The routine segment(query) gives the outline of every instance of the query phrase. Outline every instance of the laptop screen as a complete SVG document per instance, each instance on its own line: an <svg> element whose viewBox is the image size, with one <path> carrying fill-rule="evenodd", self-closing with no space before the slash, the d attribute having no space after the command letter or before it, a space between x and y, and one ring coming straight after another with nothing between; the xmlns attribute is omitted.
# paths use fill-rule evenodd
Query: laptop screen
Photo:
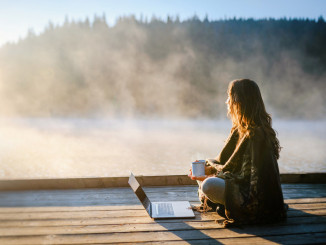
<svg viewBox="0 0 326 245"><path fill-rule="evenodd" d="M135 177L131 172L128 182L132 189L135 193L138 198L145 208L146 210L149 214L151 217L151 203L144 191Z"/></svg>

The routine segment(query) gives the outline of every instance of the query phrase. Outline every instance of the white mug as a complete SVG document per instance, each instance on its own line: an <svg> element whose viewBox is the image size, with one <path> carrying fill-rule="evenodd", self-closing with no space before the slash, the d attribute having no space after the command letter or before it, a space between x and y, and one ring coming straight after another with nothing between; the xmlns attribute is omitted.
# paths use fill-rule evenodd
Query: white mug
<svg viewBox="0 0 326 245"><path fill-rule="evenodd" d="M205 176L205 162L207 161L203 160L198 160L194 162L192 162L192 175L196 177L203 176Z"/></svg>

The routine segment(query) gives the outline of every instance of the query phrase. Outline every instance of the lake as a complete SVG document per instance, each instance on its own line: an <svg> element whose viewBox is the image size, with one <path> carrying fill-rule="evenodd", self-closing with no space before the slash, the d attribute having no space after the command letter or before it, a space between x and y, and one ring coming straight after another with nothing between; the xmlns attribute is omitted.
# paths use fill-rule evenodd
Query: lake
<svg viewBox="0 0 326 245"><path fill-rule="evenodd" d="M0 143L0 179L42 178L89 177L95 177L128 176L131 170L137 175L162 175L187 174L192 160L216 157L222 148L231 128L230 122L226 120L149 120L87 119L71 118L67 119L26 118L22 119L1 119L0 124L0 134L2 139ZM277 131L282 148L279 166L281 173L326 172L326 121L293 121L275 120L273 126Z"/></svg>

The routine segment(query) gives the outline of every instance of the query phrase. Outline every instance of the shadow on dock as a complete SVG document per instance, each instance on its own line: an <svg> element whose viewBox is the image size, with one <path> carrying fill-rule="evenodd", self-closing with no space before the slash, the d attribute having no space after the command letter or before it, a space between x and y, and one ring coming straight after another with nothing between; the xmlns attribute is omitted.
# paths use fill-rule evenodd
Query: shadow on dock
<svg viewBox="0 0 326 245"><path fill-rule="evenodd" d="M196 229L192 226L191 226L184 222L180 222L180 228L182 229L171 229L171 223L166 223L161 221L155 222L160 225L166 229L167 231L172 233L188 243L193 245L196 244L203 244L204 241L206 245L207 244L223 244L214 238L204 233L203 230Z"/></svg>
<svg viewBox="0 0 326 245"><path fill-rule="evenodd" d="M205 241L205 244L230 244L239 242L244 244L259 243L266 243L271 242L281 244L325 244L326 240L326 204L324 204L324 210L314 209L309 209L303 210L291 208L288 211L288 218L284 221L272 224L250 225L246 225L230 228L223 228L221 222L223 218L219 218L215 228L203 226L201 229L197 229L183 221L180 226L180 229L175 229L170 222L159 221L155 223L160 225L170 232L189 244L201 244ZM204 222L201 220L197 220L194 222Z"/></svg>

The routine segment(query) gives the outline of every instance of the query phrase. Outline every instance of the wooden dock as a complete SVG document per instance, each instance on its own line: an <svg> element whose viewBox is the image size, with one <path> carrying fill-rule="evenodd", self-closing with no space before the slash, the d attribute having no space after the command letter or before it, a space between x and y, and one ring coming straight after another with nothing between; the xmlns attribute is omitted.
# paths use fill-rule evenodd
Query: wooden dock
<svg viewBox="0 0 326 245"><path fill-rule="evenodd" d="M215 213L197 214L195 219L187 219L155 221L150 218L130 188L124 187L48 190L9 190L0 192L0 244L133 244L137 243L152 244L279 244L326 244L326 184L282 184L284 196L289 205L288 218L286 222L271 225L247 226L236 228L224 229L220 224L224 219ZM173 200L187 200L194 204L199 204L196 192L197 187L192 185L182 185L178 186L150 187L143 188L152 201Z"/></svg>

